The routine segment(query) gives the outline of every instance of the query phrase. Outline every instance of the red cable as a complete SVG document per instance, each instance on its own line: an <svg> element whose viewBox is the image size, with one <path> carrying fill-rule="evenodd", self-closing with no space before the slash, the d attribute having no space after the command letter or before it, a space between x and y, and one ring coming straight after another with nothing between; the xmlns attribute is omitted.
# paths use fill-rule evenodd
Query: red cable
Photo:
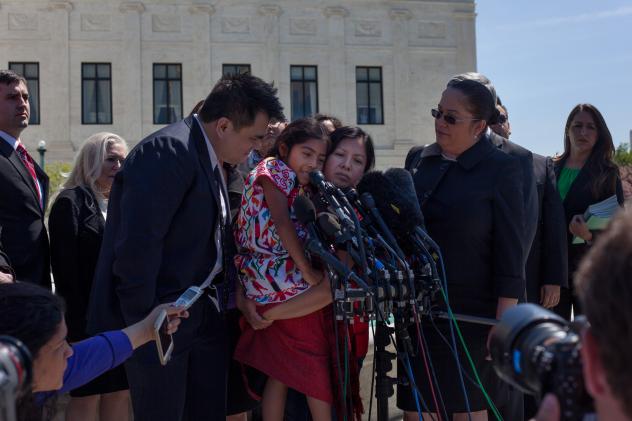
<svg viewBox="0 0 632 421"><path fill-rule="evenodd" d="M430 386L432 397L435 405L436 413L438 417L439 421L443 420L442 419L440 410L436 396L434 388L434 384L432 376L431 376L426 356L424 344L422 340L419 324L420 324L418 316L416 309L414 309L415 322L416 330L418 338L427 375Z"/></svg>

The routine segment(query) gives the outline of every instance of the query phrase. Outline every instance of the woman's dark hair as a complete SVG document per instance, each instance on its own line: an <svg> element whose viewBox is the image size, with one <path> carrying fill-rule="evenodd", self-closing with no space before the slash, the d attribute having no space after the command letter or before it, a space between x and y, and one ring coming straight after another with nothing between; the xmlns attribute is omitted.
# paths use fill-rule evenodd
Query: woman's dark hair
<svg viewBox="0 0 632 421"><path fill-rule="evenodd" d="M52 339L63 319L65 308L62 299L43 288L32 284L18 282L14 283L0 284L0 335L8 335L20 340L29 350L34 361L36 359L42 347ZM33 394L29 392L24 396L20 397L17 403L19 420L50 419L54 413L54 402L50 402L43 407L35 402Z"/></svg>
<svg viewBox="0 0 632 421"><path fill-rule="evenodd" d="M457 75L451 78L446 87L459 90L467 99L468 103L466 108L470 111L475 118L484 120L489 126L498 122L499 113L496 107L497 99L495 88L489 79L485 76L479 73L470 72Z"/></svg>
<svg viewBox="0 0 632 421"><path fill-rule="evenodd" d="M366 162L364 171L365 173L373 168L375 164L375 154L373 141L370 135L358 127L344 126L339 128L338 128L330 134L331 142L330 153L333 153L341 142L346 139L352 139L361 138L364 144L366 155Z"/></svg>
<svg viewBox="0 0 632 421"><path fill-rule="evenodd" d="M313 118L309 117L298 119L290 123L279 135L276 140L275 144L268 155L281 158L279 151L279 147L281 144L285 144L289 154L293 147L303 143L311 139L320 139L327 143L327 155L329 152L331 143L326 130L320 123Z"/></svg>
<svg viewBox="0 0 632 421"><path fill-rule="evenodd" d="M597 140L585 165L595 173L599 175L592 180L591 191L595 197L602 196L604 191L614 193L616 190L616 183L618 172L618 168L614 161L615 149L611 134L602 115L594 105L583 103L575 106L571 111L567 119L564 131L564 152L554 160L558 161L566 160L569 157L571 148L569 134L572 122L576 115L582 112L588 112L592 117L595 123L597 130Z"/></svg>

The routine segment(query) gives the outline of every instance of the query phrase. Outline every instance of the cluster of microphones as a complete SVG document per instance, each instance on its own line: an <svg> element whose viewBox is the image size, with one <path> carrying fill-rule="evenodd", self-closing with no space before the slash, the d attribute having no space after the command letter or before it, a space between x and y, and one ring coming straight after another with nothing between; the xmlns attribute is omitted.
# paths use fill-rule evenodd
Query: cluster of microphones
<svg viewBox="0 0 632 421"><path fill-rule="evenodd" d="M436 263L438 247L425 231L423 215L420 209L412 178L408 171L394 168L383 172L373 170L364 176L356 189L340 189L324 179L322 172L312 172L309 179L319 192L313 199L301 196L293 203L296 218L305 225L310 233L305 247L313 256L317 256L326 267L331 280L337 319L348 319L354 316L370 319L380 315L384 317L392 313L412 317L412 311L420 315L429 312L441 285Z"/></svg>

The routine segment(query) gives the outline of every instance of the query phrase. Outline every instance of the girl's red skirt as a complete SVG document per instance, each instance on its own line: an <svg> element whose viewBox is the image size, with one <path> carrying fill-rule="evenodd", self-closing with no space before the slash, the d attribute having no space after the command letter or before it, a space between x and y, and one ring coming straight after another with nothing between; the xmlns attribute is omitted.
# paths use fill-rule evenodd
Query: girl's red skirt
<svg viewBox="0 0 632 421"><path fill-rule="evenodd" d="M274 321L267 329L255 330L242 318L241 323L242 333L234 354L234 359L261 372L306 395L333 404L333 391L331 373L331 344L330 337L332 333L331 316L327 314L328 307L303 317ZM258 308L260 315L276 304L270 304Z"/></svg>

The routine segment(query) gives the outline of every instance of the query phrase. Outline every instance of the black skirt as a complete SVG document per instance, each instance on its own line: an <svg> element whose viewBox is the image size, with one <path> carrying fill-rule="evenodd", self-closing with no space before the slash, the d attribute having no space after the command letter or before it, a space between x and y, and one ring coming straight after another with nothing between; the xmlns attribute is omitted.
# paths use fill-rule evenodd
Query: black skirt
<svg viewBox="0 0 632 421"><path fill-rule="evenodd" d="M109 393L125 390L129 389L126 373L123 365L122 364L102 374L86 384L75 389L69 392L71 397L84 397Z"/></svg>
<svg viewBox="0 0 632 421"><path fill-rule="evenodd" d="M441 398L448 414L467 412L466 402L457 364L454 355L442 337L451 344L451 339L449 325L443 321L435 321L438 331L429 321L425 321L420 324L428 348L429 358L434 370L438 385L434 388L437 401L441 408ZM488 354L486 343L490 327L480 326L461 322L459 325L470 354L482 383L490 397L494 399L498 397L502 386L501 381L496 375L490 361L486 360ZM428 376L419 346L418 336L416 328L412 326L409 331L413 347L417 355L409 359L417 389L430 412L437 412L432 394ZM457 342L459 360L463 373L463 385L468 398L470 410L473 412L487 409L488 405L483 393L476 383L476 378L455 330L454 334ZM397 392L397 406L404 411L417 412L416 402L410 385L398 385ZM400 379L409 379L402 364L398 360L398 375ZM495 400L494 404L498 406L503 404Z"/></svg>

